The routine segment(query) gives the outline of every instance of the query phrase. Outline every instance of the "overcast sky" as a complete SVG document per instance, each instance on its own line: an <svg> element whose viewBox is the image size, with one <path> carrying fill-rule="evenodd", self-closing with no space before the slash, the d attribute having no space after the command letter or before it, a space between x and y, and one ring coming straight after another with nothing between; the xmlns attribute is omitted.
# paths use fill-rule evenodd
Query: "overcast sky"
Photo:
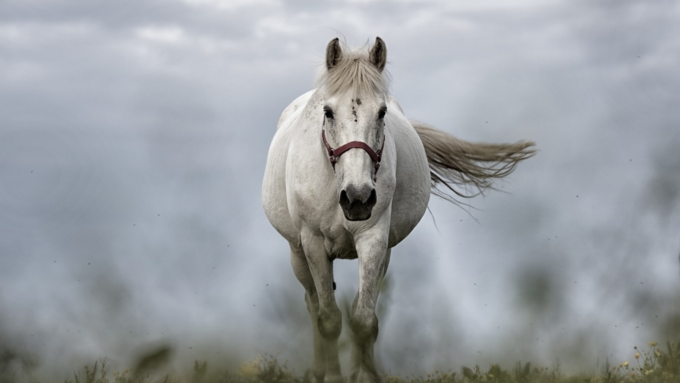
<svg viewBox="0 0 680 383"><path fill-rule="evenodd" d="M310 1L180 0L176 1L6 0L0 2L0 349L38 361L41 371L63 379L84 363L106 355L114 365L125 367L140 353L164 342L174 345L178 359L249 360L259 353L273 354L302 371L311 361L310 326L301 288L290 269L287 244L269 224L260 205L260 188L267 152L280 113L294 98L312 88L328 42L337 36L360 48L379 36L387 43L391 90L409 118L423 121L466 140L503 142L532 139L541 151L485 197L471 199L467 210L433 198L429 212L408 239L394 249L389 275L390 289L381 299L383 314L377 353L383 369L397 373L418 373L436 368L457 370L464 364L529 360L549 366L559 360L568 367L594 368L597 357L617 363L632 358L632 346L679 339L680 317L680 4L672 1L454 1ZM353 296L357 281L357 262L336 262L339 301Z"/></svg>

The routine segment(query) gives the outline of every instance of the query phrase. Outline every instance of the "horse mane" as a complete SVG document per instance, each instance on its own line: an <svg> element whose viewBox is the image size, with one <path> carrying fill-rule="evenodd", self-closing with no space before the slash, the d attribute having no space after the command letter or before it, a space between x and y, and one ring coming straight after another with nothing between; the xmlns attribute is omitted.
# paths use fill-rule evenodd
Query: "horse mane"
<svg viewBox="0 0 680 383"><path fill-rule="evenodd" d="M363 93L384 95L387 98L389 83L389 76L385 70L381 71L373 64L369 60L368 51L365 49L351 50L347 48L346 44L342 43L343 47L342 56L335 65L329 71L324 65L324 69L317 78L316 83L317 87L324 87L325 91L328 96L332 96L350 90L356 95Z"/></svg>
<svg viewBox="0 0 680 383"><path fill-rule="evenodd" d="M444 132L419 122L411 121L424 146L429 164L433 194L450 202L458 204L454 197L446 193L453 192L457 197L470 198L484 193L486 189L494 189L493 182L508 175L514 171L518 163L533 156L537 152L531 147L535 144L530 141L520 141L510 144L494 144L469 142L451 136ZM467 193L469 185L473 188L472 193ZM460 191L455 188L464 188L465 192Z"/></svg>

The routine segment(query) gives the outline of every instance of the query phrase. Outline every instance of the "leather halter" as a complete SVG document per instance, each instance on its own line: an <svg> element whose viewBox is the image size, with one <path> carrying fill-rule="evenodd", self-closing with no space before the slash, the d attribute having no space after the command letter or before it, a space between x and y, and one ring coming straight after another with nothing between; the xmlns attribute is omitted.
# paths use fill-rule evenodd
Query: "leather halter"
<svg viewBox="0 0 680 383"><path fill-rule="evenodd" d="M382 152L384 147L385 139L383 137L383 142L380 149L376 152L366 143L359 141L353 141L340 146L336 148L332 148L327 141L325 133L325 126L326 118L324 117L322 129L322 138L331 164L335 171L335 165L340 156L349 150L354 148L363 149L372 159L375 165L375 176L377 176L378 169L379 171Z"/></svg>

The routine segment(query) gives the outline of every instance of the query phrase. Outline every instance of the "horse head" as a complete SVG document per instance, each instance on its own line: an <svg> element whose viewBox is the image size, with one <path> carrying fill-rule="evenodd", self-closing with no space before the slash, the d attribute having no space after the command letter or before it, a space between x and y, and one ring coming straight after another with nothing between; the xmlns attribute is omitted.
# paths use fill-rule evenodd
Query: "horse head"
<svg viewBox="0 0 680 383"><path fill-rule="evenodd" d="M346 219L352 221L368 220L377 201L376 186L385 139L385 116L387 112L387 83L383 73L386 62L386 47L382 39L378 37L369 52L344 52L337 37L329 43L326 52L326 72L321 76L324 98L321 111L323 120L322 133L322 141L335 174L339 203Z"/></svg>

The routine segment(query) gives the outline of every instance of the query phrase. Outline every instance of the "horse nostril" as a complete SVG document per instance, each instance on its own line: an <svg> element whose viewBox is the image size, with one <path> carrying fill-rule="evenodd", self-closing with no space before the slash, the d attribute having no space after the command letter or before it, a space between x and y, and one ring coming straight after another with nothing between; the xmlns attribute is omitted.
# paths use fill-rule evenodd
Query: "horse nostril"
<svg viewBox="0 0 680 383"><path fill-rule="evenodd" d="M340 202L340 204L343 209L347 209L349 208L351 203L348 198L347 193L345 190L342 190L340 196L339 204Z"/></svg>
<svg viewBox="0 0 680 383"><path fill-rule="evenodd" d="M365 203L365 204L369 209L373 207L376 203L377 202L377 198L375 189L372 189L369 197Z"/></svg>
<svg viewBox="0 0 680 383"><path fill-rule="evenodd" d="M340 198L340 203L343 204L343 202L348 204L374 205L376 198L375 189L367 185L362 187L358 188L353 185L349 185L341 191Z"/></svg>
<svg viewBox="0 0 680 383"><path fill-rule="evenodd" d="M347 188L342 190L340 194L339 203L347 219L351 221L365 220L371 217L371 212L377 201L377 195L375 189L368 187L358 189L350 185Z"/></svg>

